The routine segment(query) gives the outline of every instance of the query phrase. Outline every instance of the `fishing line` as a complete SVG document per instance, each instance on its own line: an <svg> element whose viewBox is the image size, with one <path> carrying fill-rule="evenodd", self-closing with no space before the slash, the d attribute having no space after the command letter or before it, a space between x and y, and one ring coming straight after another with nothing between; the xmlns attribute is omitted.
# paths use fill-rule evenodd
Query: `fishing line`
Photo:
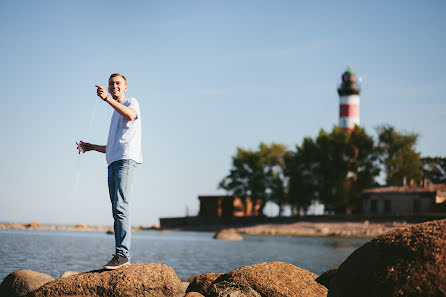
<svg viewBox="0 0 446 297"><path fill-rule="evenodd" d="M96 110L99 100L96 100L96 104L95 102L94 106L90 119L89 129L93 128L92 127L93 122L95 115Z"/></svg>
<svg viewBox="0 0 446 297"><path fill-rule="evenodd" d="M78 154L74 178L74 184L73 193L76 198L80 177L81 168L81 164L82 154L85 152L81 149L80 145L81 141L79 139L79 142L76 141L77 148L77 152L76 153ZM87 131L90 132L93 125L93 123L95 116L96 111L99 100L96 99L90 116L89 126Z"/></svg>

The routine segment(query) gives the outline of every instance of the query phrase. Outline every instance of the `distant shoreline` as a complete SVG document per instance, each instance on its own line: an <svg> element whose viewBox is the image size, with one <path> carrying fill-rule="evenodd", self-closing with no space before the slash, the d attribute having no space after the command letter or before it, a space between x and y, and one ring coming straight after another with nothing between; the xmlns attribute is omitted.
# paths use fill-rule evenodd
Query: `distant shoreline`
<svg viewBox="0 0 446 297"><path fill-rule="evenodd" d="M198 228L184 228L160 229L160 225L146 226L142 225L136 226L132 226L132 231L145 230L163 230L167 231L171 230L184 231L222 231L228 233L234 233L250 235L268 235L291 236L333 236L356 237L374 237L396 229L410 227L415 223L399 222L370 222L366 220L362 222L305 222L258 224L241 227L226 227L222 226L213 228L206 228L202 229ZM72 225L47 225L34 222L26 224L11 222L12 223L0 224L0 229L32 230L69 231L93 231L113 233L113 226L91 225L80 224Z"/></svg>
<svg viewBox="0 0 446 297"><path fill-rule="evenodd" d="M371 222L367 220L363 222L299 222L284 224L262 224L246 227L239 227L227 229L223 229L227 232L235 232L240 234L255 235L270 235L293 236L326 236L361 237L374 237L397 229L409 227L415 225L414 223L400 222Z"/></svg>
<svg viewBox="0 0 446 297"><path fill-rule="evenodd" d="M363 237L374 237L396 229L409 227L417 224L417 222L397 221L390 221L376 222L367 220L359 221L313 221L303 219L302 221L294 222L261 222L246 224L208 224L196 225L174 226L170 228L163 227L161 230L193 231L222 232L229 234L232 233L251 235L267 235L290 236L324 236Z"/></svg>
<svg viewBox="0 0 446 297"><path fill-rule="evenodd" d="M113 226L91 225L80 224L72 225L56 225L58 224L51 225L41 224L36 222L32 222L27 224L23 224L15 222L9 222L11 223L0 224L0 229L32 230L45 230L58 231L56 230L63 231L94 231L113 232ZM160 229L159 225L148 226L141 225L137 226L132 226L132 231L143 230L158 230Z"/></svg>

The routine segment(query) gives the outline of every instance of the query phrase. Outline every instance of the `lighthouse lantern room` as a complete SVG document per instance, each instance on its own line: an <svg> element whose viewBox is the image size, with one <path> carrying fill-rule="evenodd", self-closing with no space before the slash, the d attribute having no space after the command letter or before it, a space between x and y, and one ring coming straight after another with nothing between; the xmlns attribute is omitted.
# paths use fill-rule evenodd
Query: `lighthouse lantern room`
<svg viewBox="0 0 446 297"><path fill-rule="evenodd" d="M346 130L353 130L355 126L360 124L359 116L360 96L360 88L359 88L356 76L350 67L342 74L342 83L338 89L338 93L340 97L339 122L340 127Z"/></svg>

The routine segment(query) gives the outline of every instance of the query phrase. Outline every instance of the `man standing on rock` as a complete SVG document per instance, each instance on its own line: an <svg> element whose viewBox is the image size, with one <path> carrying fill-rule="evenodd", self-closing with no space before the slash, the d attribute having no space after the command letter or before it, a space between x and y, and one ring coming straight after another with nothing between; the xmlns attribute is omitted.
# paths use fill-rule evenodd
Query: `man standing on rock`
<svg viewBox="0 0 446 297"><path fill-rule="evenodd" d="M111 96L108 95L104 87L96 84L97 92L97 96L110 105L114 110L111 120L107 143L106 146L92 144L80 141L79 148L83 152L94 151L105 153L108 166L108 184L114 222L115 247L116 249L112 259L104 266L104 269L116 269L122 266L130 264L130 253L131 233L130 210L129 200L133 181L133 176L136 165L142 163L141 136L141 115L138 101L134 98L126 98L125 93L127 90L127 82L125 77L119 73L115 73L110 76L108 83L108 90Z"/></svg>

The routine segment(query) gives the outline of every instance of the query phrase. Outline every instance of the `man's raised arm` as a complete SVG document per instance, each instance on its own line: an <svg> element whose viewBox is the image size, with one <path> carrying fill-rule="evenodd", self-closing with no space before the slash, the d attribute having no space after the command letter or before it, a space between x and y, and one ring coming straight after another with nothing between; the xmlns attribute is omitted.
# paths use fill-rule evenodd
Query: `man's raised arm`
<svg viewBox="0 0 446 297"><path fill-rule="evenodd" d="M108 96L106 91L105 88L99 85L96 85L97 89L97 94L100 98L108 103L121 115L125 118L131 121L133 121L138 115L136 110L132 108L130 108L113 99Z"/></svg>

